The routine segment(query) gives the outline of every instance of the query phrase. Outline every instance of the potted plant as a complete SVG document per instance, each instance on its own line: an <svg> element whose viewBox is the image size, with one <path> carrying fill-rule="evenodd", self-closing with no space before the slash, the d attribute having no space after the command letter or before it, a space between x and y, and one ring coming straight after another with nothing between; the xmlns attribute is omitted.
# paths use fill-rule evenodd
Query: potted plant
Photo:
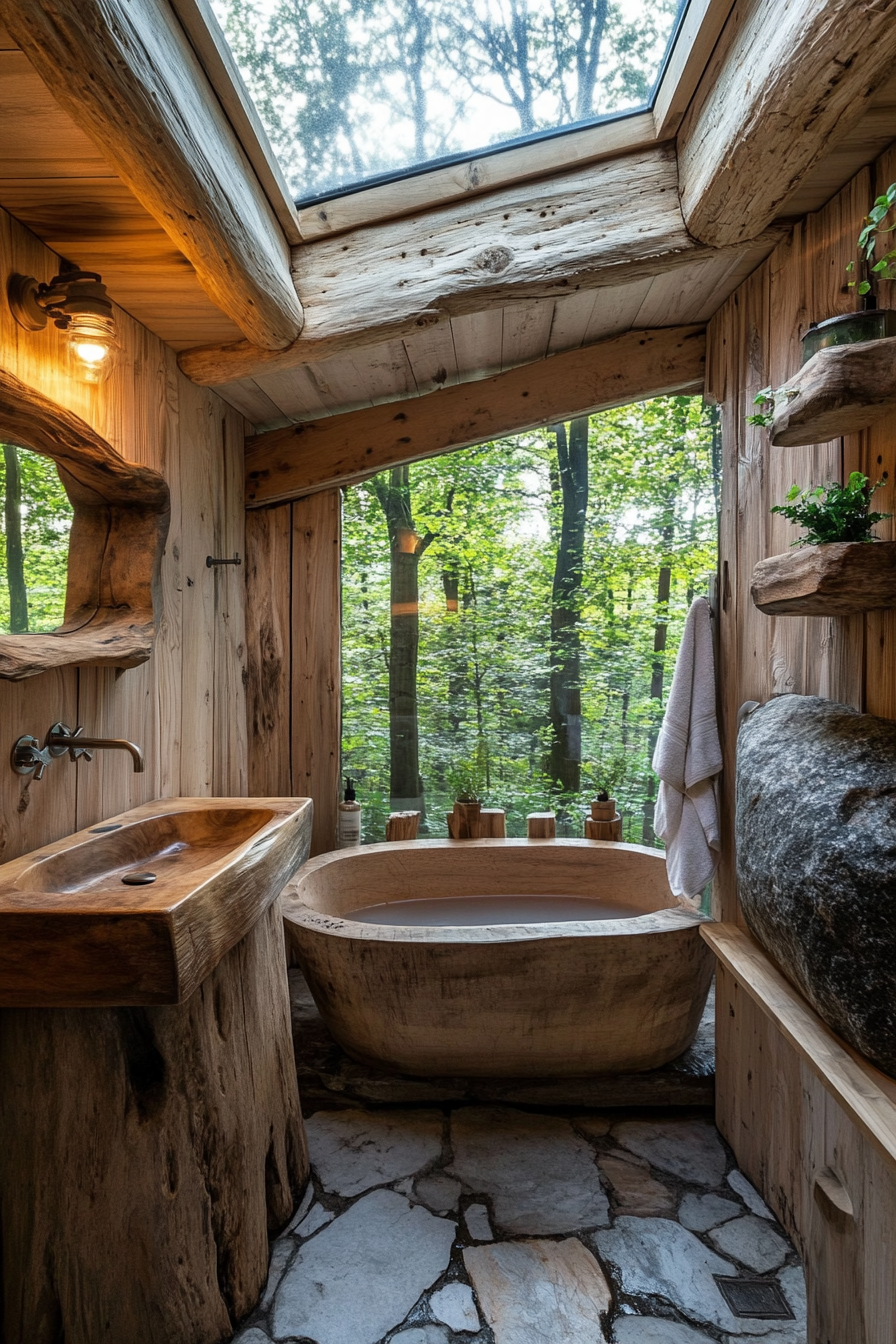
<svg viewBox="0 0 896 1344"><path fill-rule="evenodd" d="M854 288L863 305L857 312L839 315L811 326L802 338L802 360L804 364L820 350L833 345L852 344L896 336L896 311L877 308L877 288L879 281L896 279L896 248L892 248L877 260L878 242L889 237L896 229L896 183L892 183L883 195L877 197L859 235L857 247L859 253L857 274L855 260L848 263L847 270L853 278L848 282L849 288Z"/></svg>
<svg viewBox="0 0 896 1344"><path fill-rule="evenodd" d="M796 484L789 491L785 503L773 506L771 511L806 529L788 552L762 561L754 568L751 589L754 604L768 615L846 615L896 604L896 542L880 541L873 533L874 526L892 515L871 511L871 496L884 483L880 480L873 487L862 472L852 472L845 485L835 481L801 490Z"/></svg>
<svg viewBox="0 0 896 1344"><path fill-rule="evenodd" d="M450 837L454 839L475 839L480 837L480 818L484 785L483 772L479 767L479 761L461 763L456 767L448 772L448 783L454 794L454 809L447 817Z"/></svg>

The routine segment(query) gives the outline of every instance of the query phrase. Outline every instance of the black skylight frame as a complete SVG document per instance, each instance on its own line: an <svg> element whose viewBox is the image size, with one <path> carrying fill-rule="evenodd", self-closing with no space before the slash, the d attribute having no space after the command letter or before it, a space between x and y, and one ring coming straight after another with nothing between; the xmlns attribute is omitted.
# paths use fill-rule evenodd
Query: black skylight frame
<svg viewBox="0 0 896 1344"><path fill-rule="evenodd" d="M644 103L619 113L612 112L557 128L550 128L479 149L461 151L402 169L396 169L367 177L355 183L296 198L294 204L298 211L333 200L346 198L376 187L411 179L447 167L466 162L497 156L508 150L571 135L604 124L617 124L644 114L653 110L662 82L670 63L692 0L683 0L676 18L667 48L648 100Z"/></svg>

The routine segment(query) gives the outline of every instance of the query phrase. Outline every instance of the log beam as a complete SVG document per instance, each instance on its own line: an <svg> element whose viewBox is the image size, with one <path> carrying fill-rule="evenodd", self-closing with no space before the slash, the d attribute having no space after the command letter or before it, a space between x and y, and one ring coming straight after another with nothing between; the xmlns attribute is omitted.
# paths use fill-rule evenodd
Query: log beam
<svg viewBox="0 0 896 1344"><path fill-rule="evenodd" d="M267 354L246 343L190 349L179 356L181 370L198 384L216 385L264 373L273 373L363 346L414 334L440 321L508 303L562 297L583 288L617 285L674 269L708 254L684 228L678 197L678 177L674 146L652 148L422 213L412 218L365 227L294 250L293 273L305 307L306 323L300 339L284 352Z"/></svg>
<svg viewBox="0 0 896 1344"><path fill-rule="evenodd" d="M188 259L207 294L259 348L275 351L291 345L302 330L303 312L289 270L289 247L273 211L168 0L131 0L126 6L111 0L0 0L0 20L24 51L60 105L97 144L113 168Z"/></svg>
<svg viewBox="0 0 896 1344"><path fill-rule="evenodd" d="M569 352L473 383L462 384L423 396L267 432L246 440L246 501L249 508L358 482L388 467L483 442L562 419L658 395L703 390L706 334L700 325L629 333L583 349Z"/></svg>
<svg viewBox="0 0 896 1344"><path fill-rule="evenodd" d="M710 247L731 246L755 238L778 216L788 196L827 151L833 138L848 131L864 114L877 88L891 73L896 51L896 0L876 0L870 4L856 4L854 0L738 0L678 135L681 199L685 223L693 236Z"/></svg>

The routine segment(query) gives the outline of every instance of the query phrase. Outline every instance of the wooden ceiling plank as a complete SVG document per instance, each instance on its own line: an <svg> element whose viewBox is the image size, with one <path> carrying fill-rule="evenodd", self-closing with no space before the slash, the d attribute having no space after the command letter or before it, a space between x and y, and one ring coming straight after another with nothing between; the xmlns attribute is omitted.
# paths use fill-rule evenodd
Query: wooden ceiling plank
<svg viewBox="0 0 896 1344"><path fill-rule="evenodd" d="M360 481L385 468L532 428L552 421L661 394L702 390L705 364L705 329L700 325L648 332L632 332L595 346L554 356L481 382L461 384L426 396L265 433L246 442L246 501L250 508Z"/></svg>
<svg viewBox="0 0 896 1344"><path fill-rule="evenodd" d="M404 339L403 344L418 393L426 393L437 390L441 387L454 385L458 380L458 366L450 324L446 322L433 327L426 328Z"/></svg>
<svg viewBox="0 0 896 1344"><path fill-rule="evenodd" d="M408 216L445 203L465 199L650 146L656 139L653 115L645 112L515 147L500 149L490 154L473 155L458 163L401 178L395 181L347 192L331 200L310 203L298 210L298 223L303 239L312 242L371 224Z"/></svg>
<svg viewBox="0 0 896 1344"><path fill-rule="evenodd" d="M583 343L595 306L598 290L585 291L557 300L555 304L548 346L548 354L555 354L567 350L579 348Z"/></svg>
<svg viewBox="0 0 896 1344"><path fill-rule="evenodd" d="M554 299L539 301L533 304L512 304L503 309L501 356L501 368L505 371L536 360L544 359L547 354L554 312Z"/></svg>
<svg viewBox="0 0 896 1344"><path fill-rule="evenodd" d="M677 169L674 148L662 146L533 184L529 183L459 206L443 207L410 220L370 227L294 251L293 269L305 306L306 324L301 338L288 350L272 354L243 343L228 348L196 350L180 357L181 369L195 381L209 385L261 373L263 368L284 368L387 338L407 335L447 317L526 300L551 299L586 288L654 275L687 262L704 252L685 230L678 202Z"/></svg>
<svg viewBox="0 0 896 1344"><path fill-rule="evenodd" d="M846 0L738 0L682 125L678 138L682 204L686 225L695 238L712 247L723 247L754 239L775 219L787 199L825 153L833 137L855 125L872 104L875 92L891 73L896 51L896 0L876 0L872 5Z"/></svg>
<svg viewBox="0 0 896 1344"><path fill-rule="evenodd" d="M111 5L105 0L1 0L0 16L59 104L102 150L106 159L191 262L206 292L252 342L269 351L288 347L300 333L304 316L288 269L288 245L270 205L168 0L132 0L127 6Z"/></svg>
<svg viewBox="0 0 896 1344"><path fill-rule="evenodd" d="M675 136L733 7L734 0L690 0L668 63L655 97L653 111L656 137L664 141Z"/></svg>
<svg viewBox="0 0 896 1344"><path fill-rule="evenodd" d="M500 307L453 317L450 323L461 382L488 376L498 371L500 366L503 324L503 312Z"/></svg>
<svg viewBox="0 0 896 1344"><path fill-rule="evenodd" d="M582 344L588 345L631 330L635 325L638 313L653 284L653 278L647 278L615 288L605 288L597 291L595 305Z"/></svg>

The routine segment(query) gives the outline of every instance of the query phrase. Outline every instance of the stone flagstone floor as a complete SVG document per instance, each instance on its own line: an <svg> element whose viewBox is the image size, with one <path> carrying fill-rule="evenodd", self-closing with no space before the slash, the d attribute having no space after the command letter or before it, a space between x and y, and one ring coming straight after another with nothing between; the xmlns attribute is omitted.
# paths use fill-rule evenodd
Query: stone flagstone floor
<svg viewBox="0 0 896 1344"><path fill-rule="evenodd" d="M803 1272L792 1244L739 1170L711 1122L703 1118L631 1118L617 1113L546 1115L499 1107L318 1111L307 1120L313 1179L291 1224L273 1245L269 1280L260 1306L235 1336L235 1344L587 1344L806 1344ZM714 1276L775 1280L794 1316L789 1321L732 1315Z"/></svg>

